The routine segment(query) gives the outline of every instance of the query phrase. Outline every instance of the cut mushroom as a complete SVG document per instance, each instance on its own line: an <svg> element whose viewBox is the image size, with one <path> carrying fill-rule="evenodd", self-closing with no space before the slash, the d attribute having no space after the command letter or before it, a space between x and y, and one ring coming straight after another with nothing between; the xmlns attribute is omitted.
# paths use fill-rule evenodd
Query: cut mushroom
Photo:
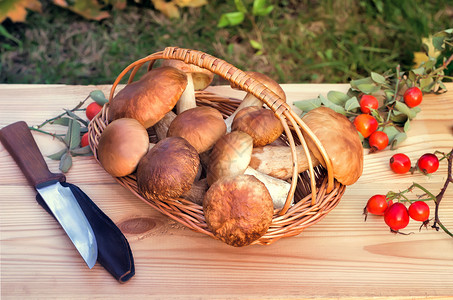
<svg viewBox="0 0 453 300"><path fill-rule="evenodd" d="M146 199L156 200L163 200L171 198L177 198L190 189L198 173L200 161L197 151L185 140L179 137L170 137L158 142L140 161L137 168L137 185L139 193Z"/></svg>
<svg viewBox="0 0 453 300"><path fill-rule="evenodd" d="M149 71L138 80L127 85L114 97L110 103L109 112L111 120L122 118L133 118L137 120L146 128L151 127L161 119L174 107L184 90L187 84L187 76L182 72L177 69L169 67L161 67Z"/></svg>
<svg viewBox="0 0 453 300"><path fill-rule="evenodd" d="M244 174L251 174L258 178L263 180L272 197L275 209L282 208L285 203L291 186L288 182L270 177L264 174L260 174L255 170L249 167L253 146L253 139L246 133L239 131L235 131L221 137L214 146L211 152L207 175L208 184L211 185L222 178Z"/></svg>
<svg viewBox="0 0 453 300"><path fill-rule="evenodd" d="M100 163L107 172L113 176L120 177L128 175L134 172L141 158L147 153L149 146L149 138L146 130L137 120L129 118L121 118L110 123L103 131L100 137L97 150L97 155Z"/></svg>
<svg viewBox="0 0 453 300"><path fill-rule="evenodd" d="M269 77L261 73L257 72L247 71L246 73L250 76L255 80L260 82L282 99L286 102L286 97L285 93L279 84ZM235 117L237 113L241 110L246 107L253 106L262 106L263 102L252 94L248 92L238 107L229 117L225 119L225 121L227 128L227 132L231 132L232 128L232 124ZM231 87L234 89L243 90L238 86L232 83Z"/></svg>
<svg viewBox="0 0 453 300"><path fill-rule="evenodd" d="M195 90L202 90L209 86L213 79L214 74L208 70L197 66L192 64L188 64L182 61L178 60L165 60L162 62L162 66L169 66L178 69L187 74L187 85L184 91L176 105L177 115L191 108L196 107Z"/></svg>
<svg viewBox="0 0 453 300"><path fill-rule="evenodd" d="M232 124L232 131L242 131L250 135L253 139L253 147L261 147L271 143L280 137L284 129L281 122L271 110L257 106L249 106L237 112Z"/></svg>
<svg viewBox="0 0 453 300"><path fill-rule="evenodd" d="M302 119L321 142L332 162L334 177L341 183L345 185L350 185L356 182L361 175L363 170L363 149L357 131L350 121L344 116L326 107L321 107L316 109L309 111ZM263 173L282 179L287 179L291 177L292 171L291 148L286 146L269 146L253 149L250 166ZM309 148L313 155L311 154L313 165L325 165L323 158L317 147L311 139L304 134ZM308 162L301 145L296 147L299 169L298 167L298 174L308 169Z"/></svg>
<svg viewBox="0 0 453 300"><path fill-rule="evenodd" d="M167 134L168 137L181 137L185 139L196 149L198 153L202 153L210 149L216 143L218 139L226 133L226 127L221 114L219 111L213 108L201 106L189 109L176 116L176 117L170 125Z"/></svg>
<svg viewBox="0 0 453 300"><path fill-rule="evenodd" d="M248 245L263 236L268 230L272 222L273 214L273 208L272 199L268 191L263 183L255 177L250 175L239 175L237 176L223 178L212 185L207 192L203 201L203 210L208 227L215 237L231 246L240 247Z"/></svg>

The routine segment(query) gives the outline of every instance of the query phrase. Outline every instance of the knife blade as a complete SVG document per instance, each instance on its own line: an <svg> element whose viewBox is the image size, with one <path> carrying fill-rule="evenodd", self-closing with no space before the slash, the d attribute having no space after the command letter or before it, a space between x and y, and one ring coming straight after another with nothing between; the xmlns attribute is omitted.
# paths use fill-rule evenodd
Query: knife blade
<svg viewBox="0 0 453 300"><path fill-rule="evenodd" d="M25 176L31 186L35 188L42 197L51 211L74 245L90 269L93 267L97 260L98 250L96 239L92 228L81 208L70 189L63 187L60 183L66 180L65 175L61 173L51 173L26 123L22 121L18 121L5 127L0 130L0 140L6 149L13 158Z"/></svg>

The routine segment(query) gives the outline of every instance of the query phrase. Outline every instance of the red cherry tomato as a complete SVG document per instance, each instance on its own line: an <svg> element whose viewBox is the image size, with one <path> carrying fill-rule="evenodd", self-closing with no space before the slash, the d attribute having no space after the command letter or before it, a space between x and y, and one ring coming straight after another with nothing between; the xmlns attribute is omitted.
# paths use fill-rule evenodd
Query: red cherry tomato
<svg viewBox="0 0 453 300"><path fill-rule="evenodd" d="M388 206L385 195L375 195L370 198L369 199L366 206L368 212L372 214L379 215L383 215L386 210Z"/></svg>
<svg viewBox="0 0 453 300"><path fill-rule="evenodd" d="M409 216L408 211L405 205L401 203L397 202L392 205L385 211L384 216L384 220L387 225L392 229L396 231L404 228L408 225L409 221Z"/></svg>
<svg viewBox="0 0 453 300"><path fill-rule="evenodd" d="M84 147L89 145L89 135L87 131L82 137L81 140L81 147Z"/></svg>
<svg viewBox="0 0 453 300"><path fill-rule="evenodd" d="M403 96L404 101L408 107L415 107L419 105L422 101L423 95L422 96L422 91L417 87L412 87L408 89L407 89Z"/></svg>
<svg viewBox="0 0 453 300"><path fill-rule="evenodd" d="M410 217L414 220L423 222L429 219L430 209L427 203L423 201L417 201L412 203L409 207L408 212Z"/></svg>
<svg viewBox="0 0 453 300"><path fill-rule="evenodd" d="M433 173L438 170L439 165L439 161L436 155L430 153L426 153L420 157L417 163L419 170L425 174L429 174Z"/></svg>
<svg viewBox="0 0 453 300"><path fill-rule="evenodd" d="M89 104L86 109L86 115L87 117L90 121L101 111L102 107L102 106L95 102L93 102Z"/></svg>
<svg viewBox="0 0 453 300"><path fill-rule="evenodd" d="M379 104L377 98L371 95L363 95L360 100L359 104L360 104L361 111L364 113L369 114L371 113L371 109L378 109Z"/></svg>
<svg viewBox="0 0 453 300"><path fill-rule="evenodd" d="M385 132L381 131L376 131L372 133L369 138L369 146L375 150L381 150L385 149L388 145L389 141L388 135Z"/></svg>
<svg viewBox="0 0 453 300"><path fill-rule="evenodd" d="M395 173L402 174L407 173L411 168L411 163L410 158L406 155L402 153L399 153L392 156L389 163L391 168Z"/></svg>
<svg viewBox="0 0 453 300"><path fill-rule="evenodd" d="M361 133L364 138L368 138L373 132L377 130L378 126L378 122L377 121L373 116L366 114L361 114L355 118L353 122L357 130Z"/></svg>

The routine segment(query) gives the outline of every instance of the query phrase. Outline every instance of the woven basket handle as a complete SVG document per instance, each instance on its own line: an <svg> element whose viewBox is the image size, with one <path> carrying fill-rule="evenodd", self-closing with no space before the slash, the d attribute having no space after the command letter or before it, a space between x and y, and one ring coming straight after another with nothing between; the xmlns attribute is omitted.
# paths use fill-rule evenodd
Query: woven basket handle
<svg viewBox="0 0 453 300"><path fill-rule="evenodd" d="M312 194L312 205L315 204L317 196L317 190L312 162L310 153L301 129L311 138L324 158L328 175L328 181L327 192L330 192L334 186L333 171L331 161L326 151L316 136L302 120L294 112L284 100L263 84L243 71L228 63L220 59L200 51L175 47L168 47L161 51L147 56L134 62L124 69L118 76L112 86L109 97L109 102L113 99L116 87L125 75L132 70L129 77L128 84L132 82L137 72L144 64L149 63L148 70L150 70L157 59L169 59L180 60L186 63L195 65L208 70L235 84L244 91L253 95L259 99L273 111L282 124L292 151L293 173L290 190L287 197L286 202L280 213L282 215L286 213L290 206L296 188L298 176L297 156L294 138L288 123L290 124L295 131L307 157L309 166L310 182Z"/></svg>

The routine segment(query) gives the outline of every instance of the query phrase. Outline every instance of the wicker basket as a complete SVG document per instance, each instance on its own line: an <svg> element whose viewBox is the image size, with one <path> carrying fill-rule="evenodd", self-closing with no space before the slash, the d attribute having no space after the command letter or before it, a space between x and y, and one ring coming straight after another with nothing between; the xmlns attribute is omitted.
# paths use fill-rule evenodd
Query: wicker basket
<svg viewBox="0 0 453 300"><path fill-rule="evenodd" d="M318 222L337 205L345 190L345 186L337 182L333 177L333 173L329 157L317 138L300 118L287 104L272 91L262 84L234 66L220 59L199 51L173 47L169 47L160 52L157 52L134 62L122 71L114 82L110 92L109 101L113 98L117 86L123 77L130 72L128 83L132 82L137 72L144 64L148 64L148 71L153 67L155 61L159 59L171 59L180 60L207 69L241 88L245 92L251 93L269 107L281 121L284 128L284 133L282 137L292 150L292 158L295 166L291 180L291 187L284 207L274 211L272 223L267 233L252 243L267 245L283 237L298 235L306 228ZM149 205L180 223L196 231L215 237L209 230L205 220L202 206L181 198L162 201L145 199L138 192L135 173L127 176L115 179L123 186ZM310 165L306 172L298 174L296 170L297 158L296 145L302 145L308 158L310 155L302 131L314 141L322 154L326 163L326 168ZM241 101L206 92L196 92L197 105L211 106L220 111L226 117L233 113ZM96 160L99 139L102 132L108 124L109 102L91 122L89 126L89 136L90 144ZM290 204L294 195L294 205Z"/></svg>

